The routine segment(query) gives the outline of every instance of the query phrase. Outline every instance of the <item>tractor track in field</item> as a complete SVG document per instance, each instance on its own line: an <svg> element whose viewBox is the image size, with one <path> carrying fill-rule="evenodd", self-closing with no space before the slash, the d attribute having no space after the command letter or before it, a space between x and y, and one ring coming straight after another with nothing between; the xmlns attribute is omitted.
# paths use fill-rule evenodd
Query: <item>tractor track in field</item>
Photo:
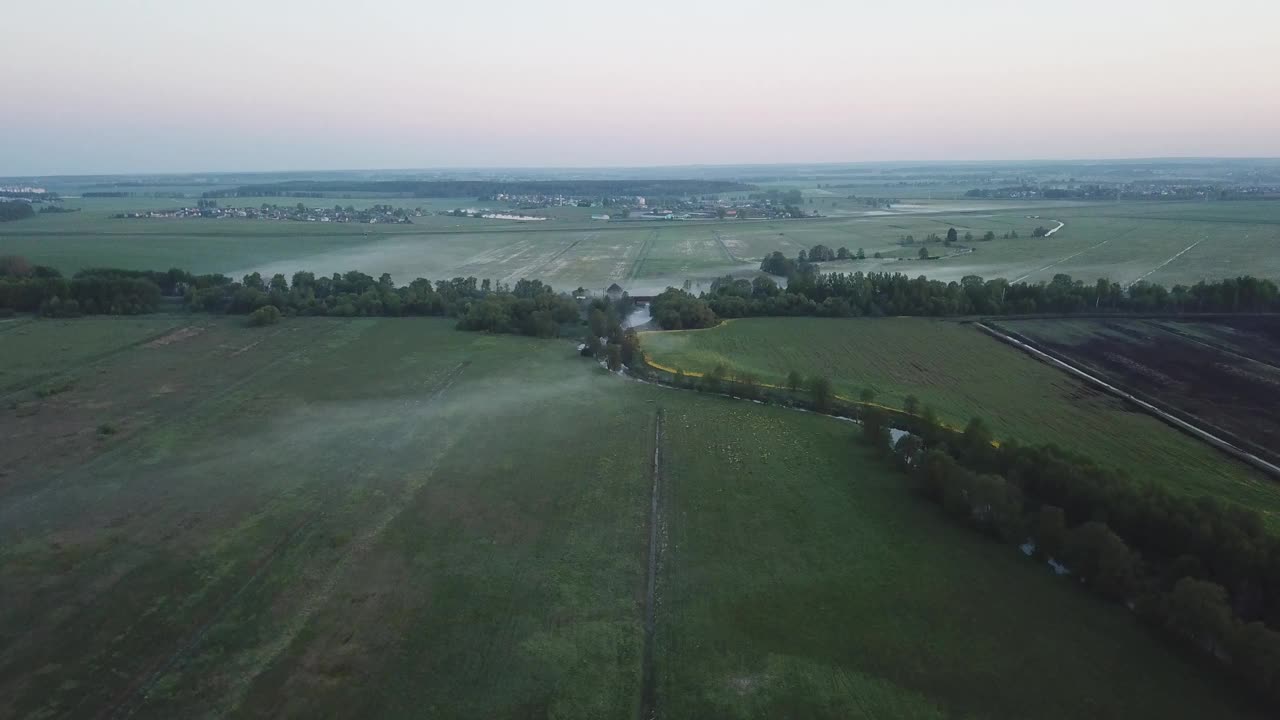
<svg viewBox="0 0 1280 720"><path fill-rule="evenodd" d="M538 273L561 257L580 243L582 239L580 238L559 250L549 257L535 263L534 265L519 269L503 277L500 281L507 284L522 279L539 279ZM586 239L594 239L595 235L591 234Z"/></svg>
<svg viewBox="0 0 1280 720"><path fill-rule="evenodd" d="M661 509L660 505L662 466L661 446L664 426L663 410L659 408L656 413L654 427L654 443L652 465L652 483L648 530L648 553L643 626L644 630L641 695L641 720L651 720L657 716L655 640L656 628L656 585L659 560L659 530L661 519Z"/></svg>
<svg viewBox="0 0 1280 720"><path fill-rule="evenodd" d="M234 606L238 600L262 578L280 556L327 514L326 506L322 503L320 508L310 513L296 525L260 560L248 579L209 615L174 653L140 681L136 682L122 693L119 700L96 715L95 718L130 718L146 703L148 694L154 686L198 648L210 631ZM287 639L291 640L329 596L352 560L369 549L385 529L401 512L407 502L391 506L356 539L348 551L329 573L327 579L308 594L290 629L294 631ZM449 371L439 387L426 398L427 405L434 402L453 385L469 363L464 361ZM416 482L409 482L405 495L414 496L434 470L434 465ZM265 667L287 646L287 641L277 647L259 667ZM442 450L441 455L452 446L449 442Z"/></svg>
<svg viewBox="0 0 1280 720"><path fill-rule="evenodd" d="M659 234L659 230L653 229L650 233L644 240L635 260L625 278L625 289L629 289L633 287L635 279L637 278L643 265L652 249L652 247Z"/></svg>
<svg viewBox="0 0 1280 720"><path fill-rule="evenodd" d="M722 233L717 229L712 230L715 239L728 260L732 262L745 264L749 262L734 255L725 242Z"/></svg>
<svg viewBox="0 0 1280 720"><path fill-rule="evenodd" d="M260 560L248 579L225 601L215 611L172 655L140 682L135 682L121 694L120 699L94 716L96 718L130 718L145 704L148 692L174 667L196 648L216 623L223 618L237 600L256 584L279 556L320 519L323 510L316 510L296 525L279 541L274 545L264 558Z"/></svg>
<svg viewBox="0 0 1280 720"><path fill-rule="evenodd" d="M554 263L571 250L575 248L578 244L582 242L583 238L580 238L555 253L549 258L540 263L530 275L536 279L539 277L533 272L540 272L548 266ZM591 240L595 239L596 235L593 232L584 239Z"/></svg>

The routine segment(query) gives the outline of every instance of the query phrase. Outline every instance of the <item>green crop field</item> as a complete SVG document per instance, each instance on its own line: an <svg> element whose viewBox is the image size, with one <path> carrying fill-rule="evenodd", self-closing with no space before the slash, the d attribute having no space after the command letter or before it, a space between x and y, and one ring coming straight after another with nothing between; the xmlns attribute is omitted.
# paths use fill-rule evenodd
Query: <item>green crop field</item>
<svg viewBox="0 0 1280 720"><path fill-rule="evenodd" d="M655 661L659 717L1252 717L1225 683L1154 642L1122 609L1103 604L1010 550L951 524L858 450L852 426L829 418L627 382L578 357L570 343L457 332L447 320L299 318L256 330L225 318L169 316L150 320L24 321L0 330L0 367L32 367L56 346L60 361L15 378L0 417L0 717L634 717L639 710L654 417L662 409L662 526Z"/></svg>
<svg viewBox="0 0 1280 720"><path fill-rule="evenodd" d="M511 282L528 276L567 290L580 286L599 290L615 282L638 295L688 283L698 291L720 274L752 274L764 255L778 249L791 256L818 243L867 253L867 260L826 264L826 270L898 272L954 281L968 274L1039 282L1061 272L1089 281L1103 276L1125 284L1141 279L1168 284L1251 274L1280 279L1280 260L1270 250L1280 238L1280 202L1156 203L1094 204L1059 202L966 201L911 201L873 215L848 198L821 196L805 207L828 217L786 221L590 222L588 208L547 208L552 220L532 224L426 215L409 225L341 225L258 220L111 219L115 212L189 205L193 200L126 198L68 200L83 211L0 224L0 255L16 254L69 272L92 266L166 269L175 266L198 272L289 274L301 269L327 274L355 269L376 276L388 271L399 282L470 275ZM943 236L949 227L978 236L1017 231L1021 239L963 243L963 248L930 247L939 260L917 261L918 246L897 244L907 234L920 241L932 232ZM477 205L473 199L364 198L352 204L384 203L429 211ZM225 204L258 205L262 201L288 204L289 198L237 198ZM1065 225L1050 238L1030 238L1036 225L1053 228L1061 221ZM349 204L346 198L307 199L311 205Z"/></svg>
<svg viewBox="0 0 1280 720"><path fill-rule="evenodd" d="M766 318L736 320L708 330L643 333L643 348L656 363L690 372L706 372L721 363L732 372L753 372L764 382L783 385L790 370L831 378L837 392L855 398L864 387L874 390L882 403L900 407L907 394L934 408L945 422L961 426L974 416L983 418L998 437L1030 443L1054 443L1125 471L1135 478L1152 480L1196 495L1211 494L1256 508L1280 523L1280 485L1252 469L1130 407L959 322L909 318L860 319Z"/></svg>

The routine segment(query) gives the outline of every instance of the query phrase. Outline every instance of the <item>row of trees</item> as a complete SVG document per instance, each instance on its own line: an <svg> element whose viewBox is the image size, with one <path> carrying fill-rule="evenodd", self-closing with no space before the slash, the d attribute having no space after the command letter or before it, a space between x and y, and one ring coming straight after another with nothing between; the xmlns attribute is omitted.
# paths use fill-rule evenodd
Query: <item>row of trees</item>
<svg viewBox="0 0 1280 720"><path fill-rule="evenodd" d="M283 315L379 316L448 316L458 318L458 329L552 337L560 335L566 325L577 325L580 319L578 303L567 295L558 294L540 281L520 280L512 286L471 277L432 282L419 278L404 286L397 286L386 272L378 278L356 271L317 277L313 272L296 272L290 280L278 273L268 280L253 272L237 284L217 275L194 278L183 293L187 307L196 311L247 314L266 306L275 306Z"/></svg>
<svg viewBox="0 0 1280 720"><path fill-rule="evenodd" d="M0 259L0 311L37 313L52 317L73 317L85 314L117 314L128 315L154 312L160 306L162 294L160 287L154 282L136 274L97 270L85 270L68 279L54 268L31 265L21 258L11 256Z"/></svg>
<svg viewBox="0 0 1280 720"><path fill-rule="evenodd" d="M651 306L651 315L662 329L693 329L709 327L719 322L715 313L706 301L684 290L669 288L653 299Z"/></svg>
<svg viewBox="0 0 1280 720"><path fill-rule="evenodd" d="M1104 279L1088 284L1059 273L1048 283L1011 283L1003 279L990 280L968 275L960 281L945 282L895 273L793 273L785 290L766 277L749 280L724 276L713 283L710 292L701 295L716 316L726 318L754 316L803 315L839 317L897 315L945 316L1019 314L1064 314L1088 312L1280 312L1280 290L1272 281L1248 276L1167 288L1142 281L1126 288Z"/></svg>
<svg viewBox="0 0 1280 720"><path fill-rule="evenodd" d="M833 249L819 243L807 251L801 249L796 259L789 258L779 251L775 251L763 259L760 266L761 271L775 276L788 277L798 274L813 274L817 272L817 267L814 263L842 260L864 260L867 256L865 250L860 248L855 253L844 247ZM877 252L876 257L881 257Z"/></svg>
<svg viewBox="0 0 1280 720"><path fill-rule="evenodd" d="M154 312L166 295L192 311L247 315L271 306L281 315L384 316L427 315L457 317L459 329L553 337L581 324L579 302L539 281L521 280L512 286L469 277L435 282L422 279L397 287L388 273L376 278L356 271L319 277L309 272L296 272L289 280L279 273L266 280L258 273L247 274L239 283L221 274L197 275L178 269L161 272L98 268L83 270L68 280L54 269L29 264L20 257L0 258L0 309L64 317L86 314L133 314Z"/></svg>
<svg viewBox="0 0 1280 720"><path fill-rule="evenodd" d="M1105 598L1128 605L1144 621L1178 639L1181 643L1225 664L1238 678L1280 707L1280 539L1266 529L1262 515L1248 508L1225 504L1212 497L1185 498L1152 483L1143 484L1052 446L1025 447L1013 442L996 445L982 421L973 420L962 434L944 430L931 418L907 414L911 433L889 449L883 416L875 410L864 413L863 433L867 440L913 478L923 494L955 518L1002 542L1019 545Z"/></svg>
<svg viewBox="0 0 1280 720"><path fill-rule="evenodd" d="M750 190L753 186L733 181L688 179L622 180L358 180L292 181L244 186L237 188L204 192L204 198L246 196L258 197L273 196L319 196L323 193L369 193L377 196L406 195L423 198L457 198L461 197L494 198L500 195L521 195L598 197L604 196L678 197Z"/></svg>

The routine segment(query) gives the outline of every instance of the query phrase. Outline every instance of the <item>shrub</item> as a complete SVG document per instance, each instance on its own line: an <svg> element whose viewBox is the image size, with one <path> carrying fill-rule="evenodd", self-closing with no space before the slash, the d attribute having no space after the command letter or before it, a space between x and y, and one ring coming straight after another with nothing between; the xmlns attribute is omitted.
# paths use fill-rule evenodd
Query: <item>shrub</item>
<svg viewBox="0 0 1280 720"><path fill-rule="evenodd" d="M272 305L266 305L250 313L247 320L248 325L252 327L261 327L278 323L281 317L279 309Z"/></svg>

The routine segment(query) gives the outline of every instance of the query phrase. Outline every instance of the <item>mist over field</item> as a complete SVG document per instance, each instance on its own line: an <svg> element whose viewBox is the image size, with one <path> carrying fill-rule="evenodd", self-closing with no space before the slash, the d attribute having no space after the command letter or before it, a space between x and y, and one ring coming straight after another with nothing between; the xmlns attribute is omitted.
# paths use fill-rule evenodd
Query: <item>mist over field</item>
<svg viewBox="0 0 1280 720"><path fill-rule="evenodd" d="M1280 717L1280 100L1275 0L1011 2L556 2L66 0L4 7L0 117L0 720L191 718L831 719L1252 720Z"/></svg>

